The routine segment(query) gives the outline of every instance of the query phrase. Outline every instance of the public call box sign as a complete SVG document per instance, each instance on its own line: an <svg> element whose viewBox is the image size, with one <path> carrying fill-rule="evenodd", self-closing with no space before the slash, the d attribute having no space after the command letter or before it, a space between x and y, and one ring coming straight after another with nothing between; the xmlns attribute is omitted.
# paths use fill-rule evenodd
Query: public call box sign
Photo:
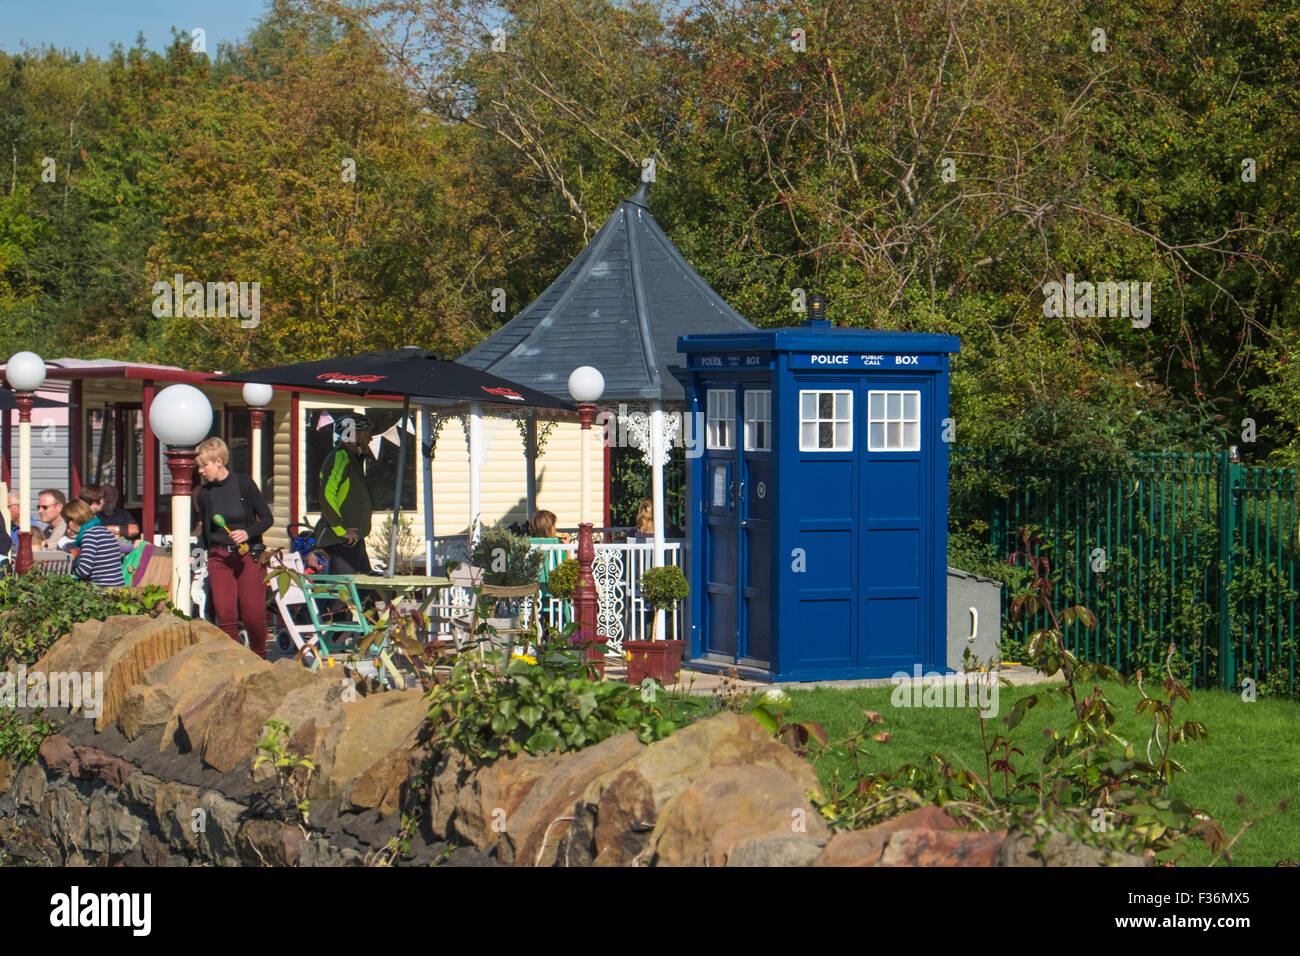
<svg viewBox="0 0 1300 956"><path fill-rule="evenodd" d="M701 355L693 354L689 356L688 367L692 368L707 369L711 368L732 370L749 368L754 369L766 369L771 367L771 358L770 353L727 353L725 354Z"/></svg>
<svg viewBox="0 0 1300 956"><path fill-rule="evenodd" d="M812 352L808 353L791 353L789 360L791 369L835 369L848 371L865 369L882 370L937 370L942 368L942 356L938 354L901 354Z"/></svg>

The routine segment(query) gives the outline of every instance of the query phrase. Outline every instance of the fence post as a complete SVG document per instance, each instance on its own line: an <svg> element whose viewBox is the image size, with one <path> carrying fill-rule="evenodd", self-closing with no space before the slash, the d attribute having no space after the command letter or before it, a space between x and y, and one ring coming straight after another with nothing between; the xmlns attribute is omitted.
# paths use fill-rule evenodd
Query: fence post
<svg viewBox="0 0 1300 956"><path fill-rule="evenodd" d="M1238 521L1239 488L1242 474L1242 465L1231 460L1229 450L1221 451L1219 467L1219 518L1218 522L1221 569L1218 600L1219 648L1219 689L1230 691L1235 688L1236 663L1232 648L1232 612L1229 588L1233 578L1234 564L1233 548Z"/></svg>

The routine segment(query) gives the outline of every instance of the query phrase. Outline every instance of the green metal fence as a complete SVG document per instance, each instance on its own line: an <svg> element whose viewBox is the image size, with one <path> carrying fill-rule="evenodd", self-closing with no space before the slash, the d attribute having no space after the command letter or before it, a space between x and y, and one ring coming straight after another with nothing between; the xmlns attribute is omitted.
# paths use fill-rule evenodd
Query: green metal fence
<svg viewBox="0 0 1300 956"><path fill-rule="evenodd" d="M1066 632L1072 650L1131 674L1139 668L1156 674L1169 642L1175 643L1196 685L1239 688L1246 677L1271 693L1296 694L1296 588L1300 527L1297 523L1298 486L1296 470L1247 467L1230 461L1227 454L1137 453L1121 464L1072 463L1049 465L1028 462L1003 452L954 447L952 459L952 520L968 525L973 518L987 523L989 540L997 557L1004 560L1019 547L1017 529L1029 525L1040 533L1052 559L1058 608L1081 603L1098 613L1096 632L1075 623ZM1008 626L1006 633L1021 640L1047 621L1043 616Z"/></svg>

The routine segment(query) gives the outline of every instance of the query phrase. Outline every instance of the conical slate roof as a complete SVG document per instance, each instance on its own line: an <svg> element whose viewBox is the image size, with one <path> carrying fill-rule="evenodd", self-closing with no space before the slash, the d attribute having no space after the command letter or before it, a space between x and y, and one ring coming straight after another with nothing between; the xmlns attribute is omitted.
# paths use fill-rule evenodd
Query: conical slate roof
<svg viewBox="0 0 1300 956"><path fill-rule="evenodd" d="M640 400L683 401L684 389L668 369L686 364L676 345L679 335L755 329L703 281L668 238L647 210L647 186L643 182L634 195L621 203L592 240L549 288L501 329L456 361L566 399L568 377L575 367L592 364L604 374L606 385L601 402Z"/></svg>

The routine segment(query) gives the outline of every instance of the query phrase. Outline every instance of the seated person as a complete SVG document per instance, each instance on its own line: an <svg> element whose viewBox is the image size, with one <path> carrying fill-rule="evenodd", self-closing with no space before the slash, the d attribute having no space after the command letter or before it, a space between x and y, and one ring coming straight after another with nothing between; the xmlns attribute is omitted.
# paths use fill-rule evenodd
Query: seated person
<svg viewBox="0 0 1300 956"><path fill-rule="evenodd" d="M651 499L643 499L639 507L635 523L635 529L631 538L637 542L642 542L653 539L654 529L653 503Z"/></svg>
<svg viewBox="0 0 1300 956"><path fill-rule="evenodd" d="M72 570L74 575L102 587L122 587L124 583L121 552L116 539L102 524L86 502L80 499L75 499L64 506L63 513L67 521L70 533L75 535L70 551L74 557Z"/></svg>
<svg viewBox="0 0 1300 956"><path fill-rule="evenodd" d="M557 517L553 512L546 510L537 510L529 521L530 544L555 544L568 543L570 539L568 534L557 534L555 528ZM544 593L548 593L547 586L549 570L548 564L553 561L556 565L565 558L565 553L547 555L542 565L539 582Z"/></svg>
<svg viewBox="0 0 1300 956"><path fill-rule="evenodd" d="M38 518L45 523L43 542L40 550L55 551L62 547L68 534L68 529L63 510L67 502L66 496L58 489L43 489L38 496ZM37 547L33 539L33 549Z"/></svg>
<svg viewBox="0 0 1300 956"><path fill-rule="evenodd" d="M130 513L119 507L120 497L117 488L111 484L104 484L102 488L102 508L99 514L102 523L113 533L120 538L131 540L140 538L140 525Z"/></svg>
<svg viewBox="0 0 1300 956"><path fill-rule="evenodd" d="M570 542L570 536L566 533L557 534L555 529L557 520L555 513L547 510L538 510L533 515L529 522L530 541L535 544L542 543L566 543Z"/></svg>

